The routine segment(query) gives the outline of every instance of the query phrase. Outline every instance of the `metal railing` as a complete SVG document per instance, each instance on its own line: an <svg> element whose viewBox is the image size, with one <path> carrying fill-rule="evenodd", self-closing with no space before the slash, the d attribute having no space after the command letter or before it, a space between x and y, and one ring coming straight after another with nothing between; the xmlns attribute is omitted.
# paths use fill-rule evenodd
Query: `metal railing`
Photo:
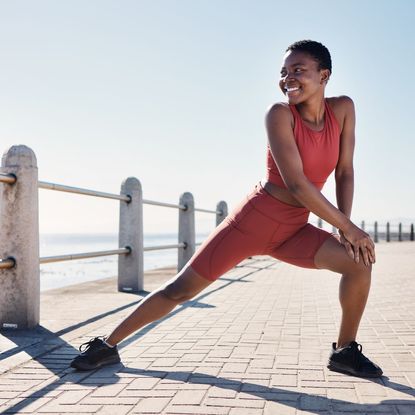
<svg viewBox="0 0 415 415"><path fill-rule="evenodd" d="M214 209L195 208L192 194L187 192L182 194L178 204L161 202L142 198L142 188L138 179L130 177L122 182L120 194L110 193L42 181L38 181L36 156L31 149L25 146L13 146L3 155L0 176L0 182L6 185L0 192L0 203L2 207L2 214L0 218L0 229L9 237L1 239L1 255L7 257L0 260L0 270L6 270L17 284L4 290L0 286L0 327L33 327L39 323L39 296L40 274L39 265L58 262L114 255L118 255L118 291L137 292L143 289L143 278L144 274L143 259L143 252L170 249L178 249L178 271L186 264L193 254L197 245L195 241L195 212L216 214L216 226L227 216L227 203L221 200ZM39 257L38 198L39 189L50 190L116 200L120 201L119 232L119 249ZM178 243L174 244L143 247L143 204L179 209L179 224Z"/></svg>
<svg viewBox="0 0 415 415"><path fill-rule="evenodd" d="M114 194L92 190L69 186L52 183L41 181L38 182L38 187L42 189L52 190L71 193L86 195L98 197L118 200L123 201L127 203L131 202L131 195L124 195Z"/></svg>
<svg viewBox="0 0 415 415"><path fill-rule="evenodd" d="M42 264L58 262L91 258L106 256L115 255L126 255L131 253L130 247L120 248L120 249L100 251L84 253L73 254L59 255L57 256L43 257L39 259L39 263Z"/></svg>
<svg viewBox="0 0 415 415"><path fill-rule="evenodd" d="M0 269L10 269L14 267L15 266L15 262L14 258L8 257L10 258L0 259Z"/></svg>
<svg viewBox="0 0 415 415"><path fill-rule="evenodd" d="M154 246L144 247L143 250L146 251L164 250L168 249L181 248L186 248L186 243L177 243L179 244L174 244L164 245Z"/></svg>
<svg viewBox="0 0 415 415"><path fill-rule="evenodd" d="M15 183L17 179L15 175L13 174L8 174L0 173L0 182L9 184L13 184Z"/></svg>

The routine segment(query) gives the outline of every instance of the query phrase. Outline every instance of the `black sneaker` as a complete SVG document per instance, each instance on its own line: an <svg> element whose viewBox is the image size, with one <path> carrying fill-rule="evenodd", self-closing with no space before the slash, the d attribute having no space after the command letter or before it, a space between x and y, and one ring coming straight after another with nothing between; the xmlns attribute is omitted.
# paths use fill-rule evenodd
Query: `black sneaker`
<svg viewBox="0 0 415 415"><path fill-rule="evenodd" d="M380 377L383 373L380 367L368 359L362 352L362 346L353 340L349 345L343 348L336 349L336 343L332 343L332 349L327 366L330 370L360 377Z"/></svg>
<svg viewBox="0 0 415 415"><path fill-rule="evenodd" d="M96 337L83 344L79 348L80 354L71 362L70 366L78 370L83 371L93 370L102 366L119 363L120 361L120 357L118 353L117 346L111 347L107 346L104 342L104 338Z"/></svg>

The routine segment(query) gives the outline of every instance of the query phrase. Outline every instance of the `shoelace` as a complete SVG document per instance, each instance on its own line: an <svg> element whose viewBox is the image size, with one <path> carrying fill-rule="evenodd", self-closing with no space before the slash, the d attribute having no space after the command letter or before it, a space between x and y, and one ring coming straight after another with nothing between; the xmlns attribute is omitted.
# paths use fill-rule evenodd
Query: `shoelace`
<svg viewBox="0 0 415 415"><path fill-rule="evenodd" d="M352 346L353 351L354 349L354 356L353 354L354 360L354 365L360 368L362 366L362 362L363 363L369 362L369 359L365 356L363 355L362 350L363 348L361 344L355 343Z"/></svg>
<svg viewBox="0 0 415 415"><path fill-rule="evenodd" d="M95 343L100 340L103 340L104 338L103 336L99 336L92 339L87 342L84 343L79 346L79 350L82 354L83 353L89 349Z"/></svg>

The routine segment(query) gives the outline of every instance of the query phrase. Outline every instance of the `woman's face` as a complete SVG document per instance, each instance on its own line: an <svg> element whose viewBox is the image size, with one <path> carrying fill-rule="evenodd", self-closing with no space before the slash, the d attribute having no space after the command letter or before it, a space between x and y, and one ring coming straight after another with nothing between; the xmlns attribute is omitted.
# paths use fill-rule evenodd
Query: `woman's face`
<svg viewBox="0 0 415 415"><path fill-rule="evenodd" d="M319 94L324 98L324 89L330 74L328 69L318 70L318 62L307 53L298 51L289 51L284 56L279 84L282 91L287 98L289 103L293 105L299 104L305 101L314 95Z"/></svg>

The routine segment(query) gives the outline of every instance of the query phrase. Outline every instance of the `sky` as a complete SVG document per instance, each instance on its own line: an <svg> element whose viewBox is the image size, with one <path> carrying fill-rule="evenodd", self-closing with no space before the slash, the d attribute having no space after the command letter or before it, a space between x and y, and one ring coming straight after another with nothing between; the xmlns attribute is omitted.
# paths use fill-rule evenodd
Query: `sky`
<svg viewBox="0 0 415 415"><path fill-rule="evenodd" d="M141 181L144 199L177 203L182 192L191 191L197 207L213 209L220 200L225 200L231 210L265 175L266 143L264 117L268 106L285 98L277 87L282 55L288 45L300 39L314 39L329 47L333 62L333 73L326 90L326 96L347 95L354 100L356 109L355 194L352 218L355 222L413 220L415 216L413 107L415 54L413 21L415 2L408 0L325 1L165 0L14 1L0 0L0 153L12 145L24 144L33 149L37 157L40 180L118 194L122 180L131 175ZM40 232L45 233L111 233L117 231L119 203L115 201L40 190ZM144 209L144 232L176 232L178 211L146 205ZM214 215L196 213L197 232L210 231L214 226ZM334 182L331 177L323 193L335 204Z"/></svg>

